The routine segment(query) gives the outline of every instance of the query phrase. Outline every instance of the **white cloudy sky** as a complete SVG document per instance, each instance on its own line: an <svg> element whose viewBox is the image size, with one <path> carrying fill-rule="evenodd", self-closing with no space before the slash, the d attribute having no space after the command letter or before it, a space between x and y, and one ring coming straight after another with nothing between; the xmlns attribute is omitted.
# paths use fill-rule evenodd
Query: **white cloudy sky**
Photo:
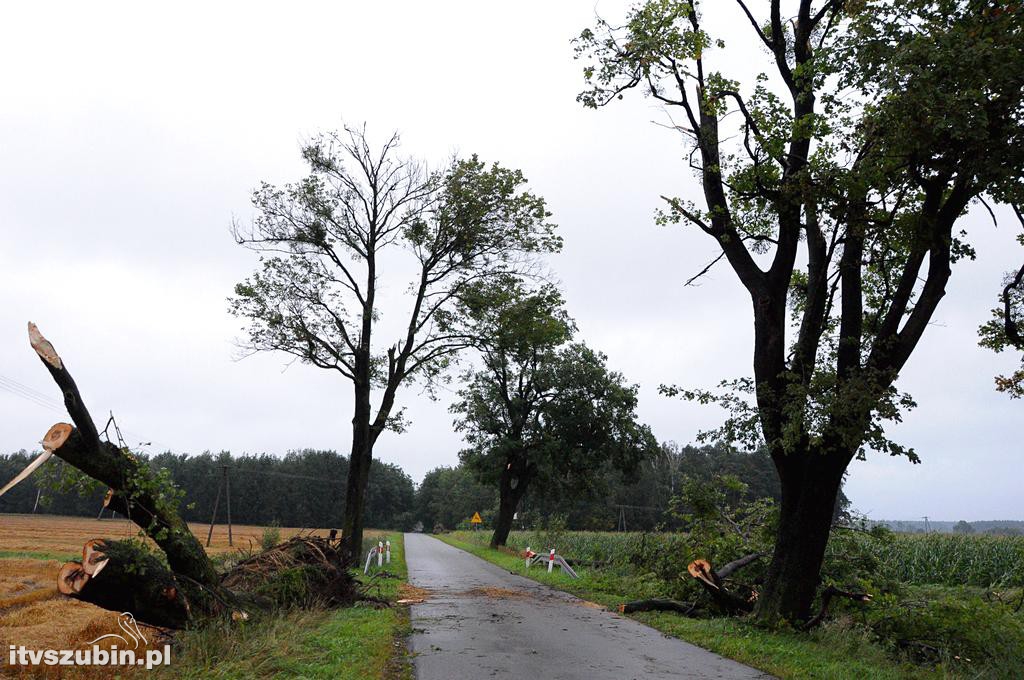
<svg viewBox="0 0 1024 680"><path fill-rule="evenodd" d="M548 201L565 239L565 252L552 260L584 339L609 355L611 365L642 385L640 413L660 438L688 442L720 414L660 397L655 389L662 381L701 386L750 372L751 334L748 298L726 269L717 272L697 289L681 285L713 252L713 244L695 232L656 227L651 217L660 193L693 194L695 186L681 159L685 150L671 133L652 124L664 114L639 97L595 114L574 102L582 79L569 40L592 21L595 4L583 2L194 3L21 3L5 5L0 26L0 358L0 378L60 397L26 342L25 321L35 320L65 358L97 419L112 409L132 441L153 441L153 449L281 453L300 446L346 450L351 412L348 385L340 377L267 355L234 362L238 323L226 314L225 296L254 267L254 256L232 243L229 222L250 217L249 192L261 180L288 182L304 172L296 150L304 138L345 121L369 123L372 134L401 130L406 152L438 161L455 150L522 169ZM1022 404L993 393L992 376L1015 365L1015 357L991 355L975 346L975 330L992 305L1000 276L1020 258L1009 219L997 230L983 213L963 219L977 241L979 259L958 266L947 297L901 382L921 403L895 434L922 454L922 466L875 457L853 466L847 491L859 509L887 518L1022 518L1016 469ZM386 435L376 447L379 458L402 465L417 481L433 466L455 463L459 446L445 400L430 402L413 389L402 395L414 425L406 435ZM30 449L60 413L0 389L0 450ZM726 73L742 75L759 57L733 10L717 6L709 15L736 51L719 62ZM624 3L602 0L596 9L608 17L622 16Z"/></svg>

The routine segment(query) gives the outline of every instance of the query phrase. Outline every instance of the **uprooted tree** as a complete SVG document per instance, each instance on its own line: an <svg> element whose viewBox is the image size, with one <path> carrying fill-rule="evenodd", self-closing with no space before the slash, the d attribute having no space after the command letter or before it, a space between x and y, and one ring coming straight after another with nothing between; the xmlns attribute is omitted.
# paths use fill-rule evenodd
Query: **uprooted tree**
<svg viewBox="0 0 1024 680"><path fill-rule="evenodd" d="M764 53L765 70L750 87L729 78L716 56L727 48L705 30L697 2L654 0L634 6L620 27L601 20L577 39L578 55L591 60L583 71L589 87L578 97L585 106L601 107L638 88L674 113L671 126L693 145L690 161L703 193L702 205L667 196L660 223L687 222L709 236L751 297L754 329L753 378L724 383L725 391L713 394L666 387L666 392L723 405L732 411L718 436L750 446L766 445L782 483L780 515L773 555L754 613L763 620L808 621L816 594L836 497L849 463L869 449L916 459L915 453L886 439L883 426L913 404L893 386L943 298L953 263L974 253L956 223L974 201L1019 202L1024 156L1024 9L1020 4L987 0L770 0L762 17L744 0L713 5L716 12L732 11Z"/></svg>
<svg viewBox="0 0 1024 680"><path fill-rule="evenodd" d="M55 423L42 438L43 452L1 490L0 495L27 477L54 455L109 488L104 505L133 521L163 552L163 560L141 541L100 538L84 542L82 560L65 563L56 575L59 592L116 612L131 611L138 621L177 629L195 620L212 617L247 618L251 612L281 604L299 604L293 591L283 603L270 585L279 571L296 567L310 568L304 576L323 604L347 604L357 597L353 578L344 566L340 544L323 539L302 536L244 561L224 575L219 572L178 512L179 495L166 477L125 448L102 438L63 359L32 322L28 324L31 345L64 395L64 402L73 423Z"/></svg>
<svg viewBox="0 0 1024 680"><path fill-rule="evenodd" d="M483 163L476 158L454 160L440 171L428 172L421 163L399 156L397 135L375 150L361 130L347 128L343 133L318 136L302 150L311 175L281 188L265 184L255 192L253 202L259 213L250 227L235 226L237 242L262 254L260 271L236 287L230 308L235 315L249 319L247 348L252 351L282 351L318 368L336 371L352 383L354 400L349 468L346 485L343 539L352 557L361 548L364 502L374 444L385 429L403 430L402 410L395 407L399 388L417 377L429 384L445 370L453 355L467 346L466 336L455 326L452 305L466 286L502 274L524 272L532 268L532 253L556 251L561 247L542 199L522 189L526 181L521 172ZM382 314L390 307L377 300L382 278L391 291L400 291L406 275L408 307L393 328L377 331ZM375 343L376 335L394 334L384 348Z"/></svg>
<svg viewBox="0 0 1024 680"><path fill-rule="evenodd" d="M532 291L515 277L504 277L492 282L473 286L462 295L460 309L481 364L465 373L465 384L451 410L458 415L456 430L464 434L468 446L459 454L462 463L499 487L499 506L491 546L505 545L519 503L530 488L555 496L576 496L607 471L608 463L627 472L655 453L658 446L648 427L636 422L637 386L627 384L623 376L606 368L606 357L583 344L570 342L575 327L562 307L562 296L549 284Z"/></svg>

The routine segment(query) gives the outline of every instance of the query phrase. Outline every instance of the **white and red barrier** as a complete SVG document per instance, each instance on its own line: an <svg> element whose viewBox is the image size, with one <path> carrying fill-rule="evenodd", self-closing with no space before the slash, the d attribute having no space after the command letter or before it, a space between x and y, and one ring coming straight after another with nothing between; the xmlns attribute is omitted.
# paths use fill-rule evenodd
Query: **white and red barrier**
<svg viewBox="0 0 1024 680"><path fill-rule="evenodd" d="M533 552L528 546L524 554L526 567L527 569L534 564L541 561L546 563L548 573L552 573L554 566L558 566L565 573L569 575L573 578L579 578L578 574L571 567L563 557L557 554L554 548L550 549L548 556Z"/></svg>
<svg viewBox="0 0 1024 680"><path fill-rule="evenodd" d="M367 574L371 563L372 558L378 553L378 547L372 547L368 553L364 569L364 574Z"/></svg>

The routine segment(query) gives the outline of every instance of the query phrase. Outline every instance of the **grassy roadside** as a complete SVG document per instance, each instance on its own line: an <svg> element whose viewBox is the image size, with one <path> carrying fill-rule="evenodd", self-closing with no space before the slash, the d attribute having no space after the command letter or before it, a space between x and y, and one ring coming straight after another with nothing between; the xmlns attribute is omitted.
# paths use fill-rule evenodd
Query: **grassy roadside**
<svg viewBox="0 0 1024 680"><path fill-rule="evenodd" d="M331 612L297 610L244 623L220 624L179 634L170 667L162 672L162 677L205 679L293 678L354 680L363 679L408 680L412 677L411 665L406 651L405 640L410 629L408 607L375 608L367 603ZM391 540L392 560L384 569L399 577L370 579L359 574L365 583L369 582L368 594L393 603L398 599L401 586L408 580L402 533L379 533L379 540Z"/></svg>
<svg viewBox="0 0 1024 680"><path fill-rule="evenodd" d="M896 663L880 648L841 622L831 624L809 634L767 631L737 619L691 619L667 613L642 613L629 616L665 633L682 639L782 678L845 680L853 678L868 678L884 680L951 677L940 669L929 671L913 665ZM578 581L556 570L551 575L537 566L527 572L523 559L512 553L496 550L461 539L458 534L436 536L449 544L516 573L613 609L622 601L657 595L647 590L643 578L582 569Z"/></svg>

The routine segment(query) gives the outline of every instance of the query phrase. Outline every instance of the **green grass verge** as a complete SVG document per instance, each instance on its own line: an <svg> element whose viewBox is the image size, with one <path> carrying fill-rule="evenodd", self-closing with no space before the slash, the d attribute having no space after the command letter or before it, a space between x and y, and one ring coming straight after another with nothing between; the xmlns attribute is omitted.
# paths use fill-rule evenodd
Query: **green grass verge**
<svg viewBox="0 0 1024 680"><path fill-rule="evenodd" d="M896 662L858 630L838 624L831 624L809 634L770 631L736 618L692 619L667 613L641 613L629 616L661 631L782 678L826 680L848 680L854 678L885 680L955 677L941 669L926 669ZM521 557L462 540L457 533L437 536L443 541L511 571L613 609L623 601L652 596L643 580L631 575L581 569L579 579L575 580L557 570L549 575L543 568L535 567L528 571Z"/></svg>
<svg viewBox="0 0 1024 680"><path fill-rule="evenodd" d="M407 607L377 608L361 604L350 608L330 611L296 610L259 618L243 623L219 623L184 632L177 636L170 666L162 672L164 677L199 679L297 678L343 680L383 678L389 680L407 680L412 678L411 664L406 651L405 639L410 630ZM390 533L383 540L391 540L393 561L383 569L399 577L370 579L359 574L362 580L371 585L367 593L393 603L398 597L400 585L407 580L403 538L401 533Z"/></svg>

